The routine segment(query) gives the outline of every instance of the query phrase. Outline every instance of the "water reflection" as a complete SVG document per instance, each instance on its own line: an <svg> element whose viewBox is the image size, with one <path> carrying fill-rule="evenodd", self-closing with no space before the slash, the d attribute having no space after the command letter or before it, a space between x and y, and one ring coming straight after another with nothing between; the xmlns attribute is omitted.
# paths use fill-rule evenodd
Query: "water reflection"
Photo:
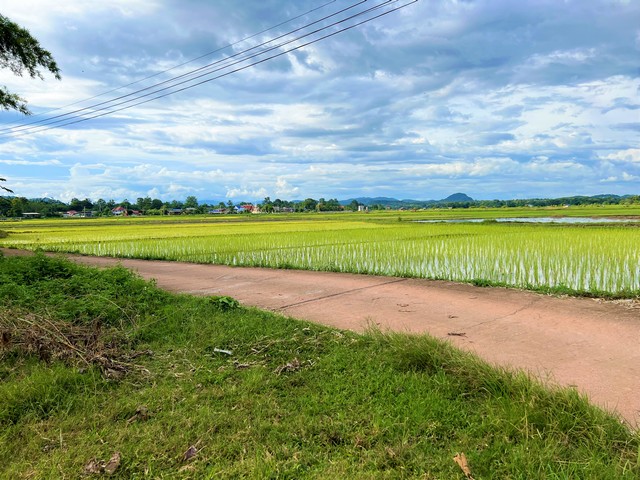
<svg viewBox="0 0 640 480"><path fill-rule="evenodd" d="M496 221L502 223L551 223L568 224L623 223L627 223L640 222L640 218L632 218L582 217L533 217L529 218L525 217L514 217L510 218L482 219L450 219L428 220L417 220L416 223L479 223Z"/></svg>

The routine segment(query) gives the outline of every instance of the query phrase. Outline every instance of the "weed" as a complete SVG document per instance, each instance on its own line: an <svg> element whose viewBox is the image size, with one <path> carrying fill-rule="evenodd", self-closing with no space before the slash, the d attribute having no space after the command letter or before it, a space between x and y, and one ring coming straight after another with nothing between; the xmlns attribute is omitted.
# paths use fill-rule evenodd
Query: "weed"
<svg viewBox="0 0 640 480"><path fill-rule="evenodd" d="M213 296L209 298L209 302L217 309L223 311L227 311L236 309L240 307L239 302L233 298L228 296Z"/></svg>

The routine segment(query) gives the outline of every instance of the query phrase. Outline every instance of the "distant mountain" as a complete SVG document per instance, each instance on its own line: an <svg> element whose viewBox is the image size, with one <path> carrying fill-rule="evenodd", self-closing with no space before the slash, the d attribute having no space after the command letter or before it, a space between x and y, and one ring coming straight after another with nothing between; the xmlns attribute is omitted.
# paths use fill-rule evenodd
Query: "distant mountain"
<svg viewBox="0 0 640 480"><path fill-rule="evenodd" d="M394 204L402 201L397 199L389 197L357 197L339 201L340 205L347 205L351 203L355 200L360 204L368 206L376 204L381 204L383 205Z"/></svg>
<svg viewBox="0 0 640 480"><path fill-rule="evenodd" d="M400 200L395 198L387 197L360 197L343 200L339 202L342 205L348 205L355 200L360 204L367 206L376 205L388 206L392 208L397 208L404 207L408 208L417 207L421 207L429 205L435 205L441 203L468 202L472 202L475 200L463 193L455 193L442 200L424 200L404 199Z"/></svg>
<svg viewBox="0 0 640 480"><path fill-rule="evenodd" d="M601 194L597 195L594 195L590 197L585 197L587 198L600 199L610 199L608 198L616 199L628 197L630 195L618 196L620 195L610 194Z"/></svg>
<svg viewBox="0 0 640 480"><path fill-rule="evenodd" d="M472 202L475 200L463 193L455 193L442 200L439 201L441 202Z"/></svg>

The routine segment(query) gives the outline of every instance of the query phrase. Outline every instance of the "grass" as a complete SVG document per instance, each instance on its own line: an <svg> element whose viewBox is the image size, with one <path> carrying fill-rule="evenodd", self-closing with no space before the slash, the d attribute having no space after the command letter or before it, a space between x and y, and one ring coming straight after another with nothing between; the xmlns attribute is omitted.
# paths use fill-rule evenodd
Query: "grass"
<svg viewBox="0 0 640 480"><path fill-rule="evenodd" d="M167 294L122 269L94 270L40 256L0 258L0 330L26 316L37 315L56 325L68 324L79 328L100 323L100 335L116 339L120 358L129 358L125 376L110 377L98 364L85 365L64 354L43 360L36 350L21 348L9 339L0 350L0 468L0 478L79 478L91 460L104 463L118 451L121 459L113 475L117 478L465 478L452 457L465 452L474 478L568 478L633 479L640 477L640 438L617 419L592 406L573 390L547 389L521 373L492 368L475 357L426 336L384 335L374 331L364 336L330 329L239 306L227 297L200 298Z"/></svg>

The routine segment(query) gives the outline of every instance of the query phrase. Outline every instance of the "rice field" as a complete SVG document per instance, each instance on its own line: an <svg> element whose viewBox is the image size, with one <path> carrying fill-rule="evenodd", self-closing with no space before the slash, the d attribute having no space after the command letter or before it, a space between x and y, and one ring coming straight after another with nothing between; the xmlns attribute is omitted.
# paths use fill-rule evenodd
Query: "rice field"
<svg viewBox="0 0 640 480"><path fill-rule="evenodd" d="M640 227L629 225L583 225L573 226L487 223L469 224L418 223L406 221L365 221L353 216L339 215L321 220L308 217L276 222L257 219L243 222L198 222L157 223L105 222L67 223L60 221L43 224L25 222L10 229L8 238L0 239L1 246L128 258L157 259L242 266L319 270L449 280L541 290L625 297L640 296Z"/></svg>

